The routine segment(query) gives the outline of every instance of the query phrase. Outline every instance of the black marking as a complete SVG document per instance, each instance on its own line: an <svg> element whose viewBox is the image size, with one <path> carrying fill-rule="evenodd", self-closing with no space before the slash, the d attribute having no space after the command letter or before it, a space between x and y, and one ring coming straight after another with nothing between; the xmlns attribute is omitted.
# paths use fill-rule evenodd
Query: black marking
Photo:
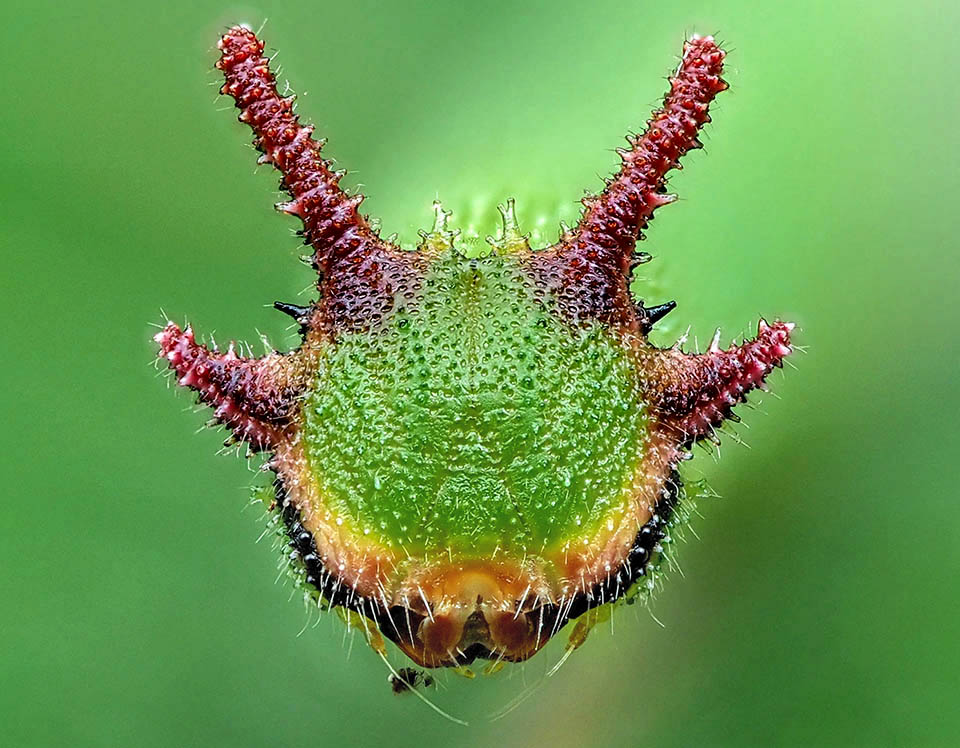
<svg viewBox="0 0 960 748"><path fill-rule="evenodd" d="M666 535L672 517L681 494L683 485L678 473L674 470L666 481L664 492L655 507L655 513L639 531L627 560L626 574L611 573L604 582L596 584L587 592L579 591L571 602L561 605L544 605L544 626L551 630L555 625L557 632L568 622L605 603L613 602L631 591L641 578L646 576L650 561L657 556L657 547ZM538 611L532 611L526 615L532 615Z"/></svg>
<svg viewBox="0 0 960 748"><path fill-rule="evenodd" d="M273 305L275 309L291 317L296 321L301 322L306 318L310 311L310 307L306 307L279 301L275 301Z"/></svg>
<svg viewBox="0 0 960 748"><path fill-rule="evenodd" d="M666 535L677 504L682 494L683 484L678 473L673 470L665 482L663 492L655 507L655 514L639 530L625 564L587 591L580 591L571 599L561 605L546 603L523 614L538 626L542 620L542 630L556 633L570 621L603 604L613 602L629 593L648 572L650 562L656 560L660 553L658 546ZM364 608L380 609L389 620L389 626L374 621L383 635L395 643L411 642L425 616L403 605L394 605L385 610L381 601L357 595L353 589L337 580L331 585L331 576L324 567L313 536L302 524L299 510L287 501L287 491L278 475L274 480L276 503L288 537L291 556L298 556L303 569L305 582L316 590L330 608L340 606L370 617ZM505 659L502 653L492 653L483 643L475 642L456 657L455 665L469 665L477 659Z"/></svg>
<svg viewBox="0 0 960 748"><path fill-rule="evenodd" d="M306 307L279 301L275 301L273 305L275 309L291 317L300 324L299 330L301 337L305 337L308 329L308 324L312 311L312 307L306 305Z"/></svg>
<svg viewBox="0 0 960 748"><path fill-rule="evenodd" d="M648 308L639 303L639 310L640 322L645 334L650 332L654 325L664 317L677 306L677 302L673 300Z"/></svg>
<svg viewBox="0 0 960 748"><path fill-rule="evenodd" d="M652 307L646 309L646 315L652 325L654 324L664 317L668 313L674 309L677 305L676 301L672 300L662 304Z"/></svg>

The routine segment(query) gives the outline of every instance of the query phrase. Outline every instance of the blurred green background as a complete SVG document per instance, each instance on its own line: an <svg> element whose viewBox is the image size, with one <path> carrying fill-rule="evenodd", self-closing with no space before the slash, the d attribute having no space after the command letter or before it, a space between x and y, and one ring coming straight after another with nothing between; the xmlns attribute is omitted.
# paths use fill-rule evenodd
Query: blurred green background
<svg viewBox="0 0 960 748"><path fill-rule="evenodd" d="M2 257L4 510L0 523L0 744L14 746L513 745L960 745L959 507L957 492L958 261L957 4L937 1L655 2L317 2L8 3L2 30ZM228 23L265 21L264 37L332 153L370 197L364 208L411 243L439 194L461 225L492 232L496 202L513 194L523 226L552 238L559 219L574 220L583 189L596 189L617 160L613 151L659 100L685 34L715 32L727 43L729 92L720 97L705 143L670 181L682 200L659 212L643 249L654 253L655 301L675 297L674 335L690 324L702 345L718 323L729 337L752 329L760 313L798 320L806 347L757 411L742 410L750 451L727 439L719 463L701 451L689 473L706 476L723 499L708 501L680 556L685 576L674 574L651 615L627 608L518 708L498 722L485 719L543 676L562 644L527 664L472 682L446 676L433 694L445 708L473 722L469 730L441 721L414 698L390 694L382 665L359 640L350 648L334 616L297 636L308 617L276 578L275 555L261 534L260 512L246 507L252 475L241 460L214 456L223 436L194 430L207 418L154 374L149 323L188 316L202 332L256 341L259 330L284 347L297 339L270 301L308 299L312 273L299 262L293 221L274 214L276 175L255 167L248 132L216 89L214 43Z"/></svg>

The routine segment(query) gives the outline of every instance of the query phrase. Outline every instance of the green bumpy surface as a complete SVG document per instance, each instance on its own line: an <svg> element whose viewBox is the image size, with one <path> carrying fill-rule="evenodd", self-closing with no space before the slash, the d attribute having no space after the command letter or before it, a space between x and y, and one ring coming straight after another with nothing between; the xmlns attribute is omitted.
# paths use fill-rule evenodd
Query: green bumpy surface
<svg viewBox="0 0 960 748"><path fill-rule="evenodd" d="M621 342L597 325L573 328L551 313L535 296L533 285L509 256L467 259L447 251L431 266L415 299L383 320L376 330L345 335L329 350L305 407L307 456L325 503L372 539L426 557L458 548L460 555L489 556L496 548L523 553L558 547L568 539L603 522L608 511L621 503L643 451L646 418L635 371Z"/></svg>

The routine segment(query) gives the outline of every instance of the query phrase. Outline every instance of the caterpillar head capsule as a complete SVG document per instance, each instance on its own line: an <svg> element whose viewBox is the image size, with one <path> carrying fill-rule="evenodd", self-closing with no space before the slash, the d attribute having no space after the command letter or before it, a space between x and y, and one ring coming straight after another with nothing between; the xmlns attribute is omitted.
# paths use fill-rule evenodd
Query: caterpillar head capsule
<svg viewBox="0 0 960 748"><path fill-rule="evenodd" d="M192 389L236 442L267 455L265 467L274 473L274 513L288 540L290 563L314 599L343 611L376 642L386 636L420 667L464 667L475 660L522 661L532 657L571 620L577 620L569 647L579 646L601 608L644 591L686 499L678 467L696 441L707 439L791 352L791 323L760 321L755 338L722 349L717 338L703 354L658 347L647 336L676 303L647 304L632 298L629 288L631 268L651 258L635 249L656 209L676 199L666 192L666 176L698 141L712 99L727 87L721 76L725 54L710 36L689 39L664 101L642 133L619 151L623 163L600 194L585 200L581 219L550 247L532 248L509 201L501 208L503 227L486 256L469 256L442 205L435 204L436 223L412 252L380 236L376 224L360 212L363 196L344 193L311 128L300 123L292 97L281 98L260 38L238 25L219 40L222 92L234 99L264 161L277 168L290 199L276 208L301 220L319 295L310 305L275 304L299 324L303 341L297 349L254 358L200 344L191 330L170 322L154 339L179 385Z"/></svg>

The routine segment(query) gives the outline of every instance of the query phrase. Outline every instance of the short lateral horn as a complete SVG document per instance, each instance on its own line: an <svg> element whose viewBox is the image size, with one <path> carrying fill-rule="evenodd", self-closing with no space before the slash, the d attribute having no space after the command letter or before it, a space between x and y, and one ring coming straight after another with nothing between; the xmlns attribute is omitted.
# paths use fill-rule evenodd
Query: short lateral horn
<svg viewBox="0 0 960 748"><path fill-rule="evenodd" d="M708 351L702 354L684 353L678 346L664 350L651 347L644 348L642 363L647 400L653 408L660 428L665 430L682 444L709 437L726 420L731 420L731 409L744 401L752 390L763 387L766 377L776 368L782 366L783 359L792 353L791 337L795 324L777 320L771 325L761 318L755 339L721 350L716 335Z"/></svg>
<svg viewBox="0 0 960 748"><path fill-rule="evenodd" d="M198 400L214 409L214 419L231 431L236 439L247 443L253 451L271 450L295 428L294 411L304 388L302 363L295 354L272 353L257 359L237 355L232 344L226 352L212 350L196 341L192 328L182 329L172 321L153 338L159 346L159 358L164 359L177 376L177 384L198 392Z"/></svg>

